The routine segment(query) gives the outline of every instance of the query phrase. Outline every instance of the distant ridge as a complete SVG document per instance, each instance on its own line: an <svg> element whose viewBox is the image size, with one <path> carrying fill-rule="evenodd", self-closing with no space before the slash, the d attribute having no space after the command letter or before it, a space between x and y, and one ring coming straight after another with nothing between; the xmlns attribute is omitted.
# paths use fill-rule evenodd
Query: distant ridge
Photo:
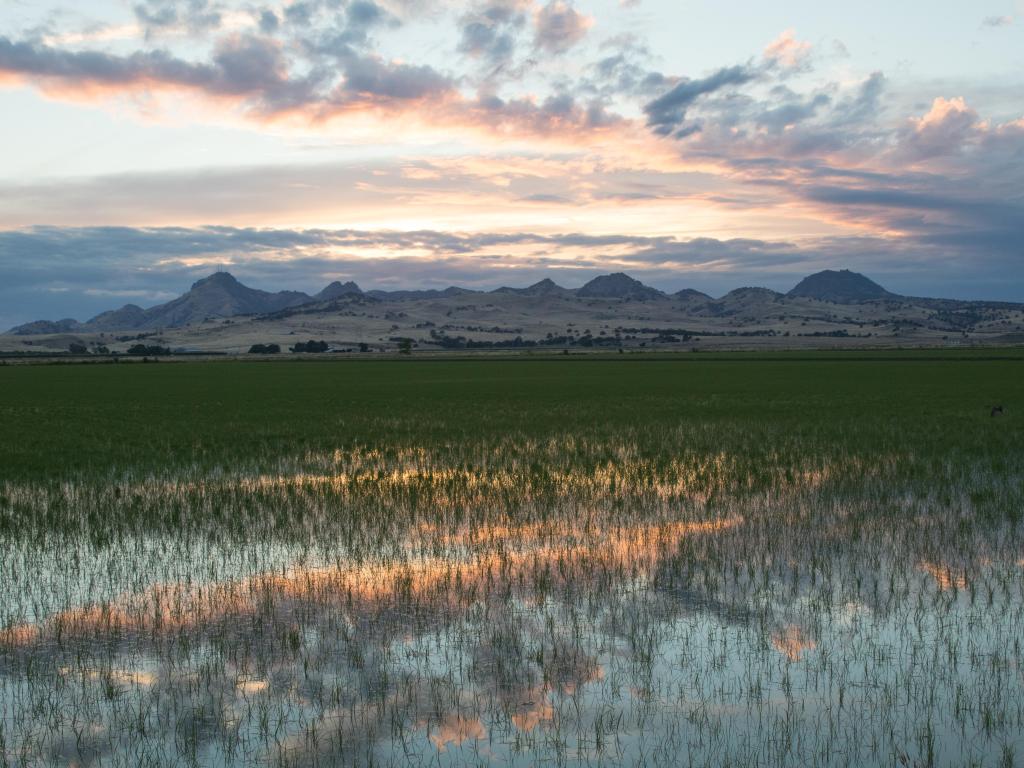
<svg viewBox="0 0 1024 768"><path fill-rule="evenodd" d="M172 329L204 322L211 319L299 312L336 311L338 302L389 302L438 301L463 296L503 296L532 298L529 312L544 311L544 302L570 302L579 299L621 302L638 301L673 301L693 316L750 318L779 312L779 304L794 300L812 300L851 304L874 301L911 303L920 306L949 308L973 303L953 300L903 297L888 290L861 274L846 269L821 271L804 278L786 294L759 287L738 288L717 299L690 288L669 295L621 272L596 277L577 289L566 289L547 277L525 288L504 287L488 292L453 286L444 289L378 290L363 291L355 282L334 281L313 296L299 291L270 292L246 287L228 272L218 272L195 282L186 293L172 301L146 309L133 304L99 314L84 323L67 317L57 321L40 320L19 325L9 332L18 335L31 335ZM995 306L992 302L979 303Z"/></svg>
<svg viewBox="0 0 1024 768"><path fill-rule="evenodd" d="M493 293L501 293L535 297L554 296L567 296L572 295L575 291L561 287L549 278L546 278L525 288L516 288L504 287L496 289Z"/></svg>
<svg viewBox="0 0 1024 768"><path fill-rule="evenodd" d="M861 274L844 269L839 271L825 270L811 275L805 278L786 295L791 296L843 303L890 299L899 299L898 295L890 293L880 285Z"/></svg>
<svg viewBox="0 0 1024 768"><path fill-rule="evenodd" d="M76 320L71 318L67 318L55 321L42 320L29 322L11 329L10 333L21 335L35 335L69 333L80 330L83 325Z"/></svg>
<svg viewBox="0 0 1024 768"><path fill-rule="evenodd" d="M384 300L406 300L429 299L446 298L463 294L476 293L469 289L452 286L442 290L433 289L417 290L394 290L390 291L380 290L367 291L365 295Z"/></svg>
<svg viewBox="0 0 1024 768"><path fill-rule="evenodd" d="M188 292L170 302L145 309L133 304L99 314L85 323L69 320L58 321L59 328L51 330L38 330L43 324L31 323L13 328L11 332L20 335L69 332L99 332L121 330L151 330L161 328L176 328L198 323L211 318L223 318L241 315L269 313L311 302L312 298L305 293L292 291L272 293L246 287L228 272L217 272L194 283Z"/></svg>

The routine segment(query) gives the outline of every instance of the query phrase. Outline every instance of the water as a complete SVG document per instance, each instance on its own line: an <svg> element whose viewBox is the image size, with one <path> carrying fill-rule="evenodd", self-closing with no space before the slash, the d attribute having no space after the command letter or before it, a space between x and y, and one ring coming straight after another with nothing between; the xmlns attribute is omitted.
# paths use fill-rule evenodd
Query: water
<svg viewBox="0 0 1024 768"><path fill-rule="evenodd" d="M317 537L252 540L236 536L130 534L99 544L81 536L11 537L4 541L6 586L0 667L3 755L10 765L478 765L482 764L817 765L1012 765L1024 755L1024 566L1011 536L975 531L944 561L942 528L864 524L850 498L781 496L732 501L720 510L628 508L583 517L557 508L521 524L506 512L490 523L419 520L386 526L387 546L355 546Z"/></svg>

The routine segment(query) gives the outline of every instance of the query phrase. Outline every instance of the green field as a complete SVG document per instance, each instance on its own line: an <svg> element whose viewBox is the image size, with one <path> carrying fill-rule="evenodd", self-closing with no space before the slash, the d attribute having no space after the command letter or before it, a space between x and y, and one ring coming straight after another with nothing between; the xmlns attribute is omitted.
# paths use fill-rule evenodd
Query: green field
<svg viewBox="0 0 1024 768"><path fill-rule="evenodd" d="M0 765L474 765L487 763L769 765L1013 765L1024 756L1024 354L1015 350L589 358L45 365L0 366Z"/></svg>
<svg viewBox="0 0 1024 768"><path fill-rule="evenodd" d="M1020 419L990 420L991 404L1020 402L1024 389L1024 354L1001 351L987 354L895 353L752 356L670 360L420 361L265 364L238 362L169 365L11 366L0 368L0 417L4 429L0 452L0 479L49 481L119 469L174 470L183 466L224 467L302 452L359 446L444 445L455 442L485 443L515 435L533 439L573 432L619 440L624 433L671 427L695 430L687 439L687 451L725 450L756 461L783 446L798 456L851 451L865 455L896 449L925 459L1010 452L1020 436Z"/></svg>

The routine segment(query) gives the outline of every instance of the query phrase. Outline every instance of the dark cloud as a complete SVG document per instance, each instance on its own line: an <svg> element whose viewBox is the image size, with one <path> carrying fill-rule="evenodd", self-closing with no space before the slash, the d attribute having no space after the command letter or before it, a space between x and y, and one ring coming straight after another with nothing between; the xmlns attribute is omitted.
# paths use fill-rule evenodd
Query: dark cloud
<svg viewBox="0 0 1024 768"><path fill-rule="evenodd" d="M589 66L588 76L581 84L581 89L605 98L623 97L646 98L663 93L678 81L674 78L670 78L650 68L651 54L647 47L631 35L622 34L605 41L601 44L602 57Z"/></svg>
<svg viewBox="0 0 1024 768"><path fill-rule="evenodd" d="M730 240L619 235L508 233L457 233L436 231L284 230L220 227L182 228L87 227L83 228L44 227L0 233L0 321L10 325L44 317L87 316L124 303L155 304L181 292L193 281L217 269L227 269L256 286L315 291L335 278L354 279L365 287L443 287L454 283L486 289L551 277L572 288L600 273L624 269L665 290L691 286L720 293L743 284L761 284L785 291L805 274L825 268L847 267L866 272L894 290L917 295L1011 299L1024 299L1024 284L1014 271L1003 272L1011 262L1006 255L984 250L985 240L935 242L928 236L909 239L834 237L799 244L746 238ZM934 201L910 199L891 194L869 199L859 195L838 202L862 205L934 205ZM813 194L837 203L838 192L819 187ZM570 263L563 258L566 248L578 253ZM365 258L368 248L388 258Z"/></svg>
<svg viewBox="0 0 1024 768"><path fill-rule="evenodd" d="M707 77L698 79L683 79L662 96L647 103L644 107L648 125L658 135L667 136L677 134L684 126L688 109L701 97L727 87L746 84L756 77L756 72L747 66L733 66L720 69Z"/></svg>
<svg viewBox="0 0 1024 768"><path fill-rule="evenodd" d="M130 87L134 86L163 85L193 88L214 96L233 96L253 99L270 112L280 105L306 102L313 98L312 83L302 78L290 79L281 48L269 39L252 36L224 37L216 46L210 63L193 63L177 58L163 50L139 52L125 56L90 51L82 52L67 51L32 42L14 42L0 36L0 71L40 79L48 82L67 85Z"/></svg>
<svg viewBox="0 0 1024 768"><path fill-rule="evenodd" d="M348 7L346 14L349 24L358 27L369 27L384 22L390 15L375 3L368 0L355 0Z"/></svg>
<svg viewBox="0 0 1024 768"><path fill-rule="evenodd" d="M399 100L419 99L428 95L442 93L452 88L452 81L429 66L421 65L411 65L387 62L377 56L351 56L344 59L345 89L353 93L375 97Z"/></svg>
<svg viewBox="0 0 1024 768"><path fill-rule="evenodd" d="M306 27L311 24L318 9L319 3L298 1L285 6L283 10L283 16L288 23L301 27Z"/></svg>
<svg viewBox="0 0 1024 768"><path fill-rule="evenodd" d="M524 5L516 0L498 0L494 2L488 2L461 17L459 21L460 40L458 46L459 51L468 55L485 59L492 66L510 61L514 56L518 40L527 23L527 17Z"/></svg>
<svg viewBox="0 0 1024 768"><path fill-rule="evenodd" d="M831 103L831 98L826 94L821 93L805 98L796 97L782 100L781 104L769 108L761 112L755 119L756 125L775 133L779 133L797 124L815 117L819 111Z"/></svg>
<svg viewBox="0 0 1024 768"><path fill-rule="evenodd" d="M207 0L144 0L134 6L134 14L149 34L158 33L171 28L181 28L197 33L215 30L221 26L223 18L221 4Z"/></svg>
<svg viewBox="0 0 1024 768"><path fill-rule="evenodd" d="M371 31L402 23L394 13L427 13L394 0L386 6L372 0L298 0L277 7L258 6L248 9L254 26L244 33L222 33L213 39L207 55L186 56L182 50L146 47L130 53L78 49L47 43L39 36L16 40L0 35L0 74L33 83L53 95L88 99L120 93L186 89L210 98L227 99L243 114L262 120L291 115L319 123L363 108L386 112L407 109L410 102L429 104L429 119L514 133L573 131L603 128L622 121L611 109L612 94L570 83L552 82L549 92L534 97L500 98L497 93L501 84L519 79L538 64L533 58L514 60L518 36L529 34L532 4L526 0L489 0L461 18L461 50L487 64L482 76L456 76L417 61L386 58L377 52ZM533 13L534 50L556 55L579 40L591 22L565 0L553 0ZM145 0L136 10L150 28L181 29L189 19L206 32L221 28L221 7L212 0ZM475 82L480 94L476 99L463 96L459 89Z"/></svg>
<svg viewBox="0 0 1024 768"><path fill-rule="evenodd" d="M879 232L897 232L917 249L934 249L936 258L955 257L979 265L990 274L1018 268L1024 226L1024 121L999 124L984 120L963 98L935 98L922 115L895 122L887 118L885 77L877 71L853 88L830 83L804 94L778 84L765 90L767 75L758 79L758 88L728 91L711 87L730 79L727 75L706 84L680 83L678 98L649 111L655 132L664 127L654 117L668 111L673 137L696 125L704 128L679 146L684 156L716 162L750 185L773 188L775 204L788 200L808 203L832 220Z"/></svg>
<svg viewBox="0 0 1024 768"><path fill-rule="evenodd" d="M853 96L846 98L837 104L834 111L833 122L840 124L861 124L866 121L876 120L880 116L881 108L881 98L884 92L886 80L881 72L876 71L863 81Z"/></svg>
<svg viewBox="0 0 1024 768"><path fill-rule="evenodd" d="M260 12L258 21L260 30L265 34L270 35L277 31L280 27L280 19L274 11L269 9L265 9Z"/></svg>
<svg viewBox="0 0 1024 768"><path fill-rule="evenodd" d="M529 98L505 100L497 96L483 96L474 104L472 118L500 132L519 132L524 130L537 135L547 135L570 134L578 131L604 128L622 122L623 118L608 110L598 99L582 103L571 93L562 91L548 96L540 104Z"/></svg>
<svg viewBox="0 0 1024 768"><path fill-rule="evenodd" d="M258 112L269 114L300 107L325 112L367 99L375 103L414 99L451 90L453 80L427 66L388 62L372 53L358 53L347 46L336 52L344 78L337 81L337 68L313 67L304 75L293 75L282 45L272 38L253 35L226 36L218 40L209 63L188 62L162 50L133 53L125 56L99 52L66 51L30 41L15 42L0 36L0 72L19 75L69 87L84 86L148 87L157 86L187 87L215 97L238 97Z"/></svg>

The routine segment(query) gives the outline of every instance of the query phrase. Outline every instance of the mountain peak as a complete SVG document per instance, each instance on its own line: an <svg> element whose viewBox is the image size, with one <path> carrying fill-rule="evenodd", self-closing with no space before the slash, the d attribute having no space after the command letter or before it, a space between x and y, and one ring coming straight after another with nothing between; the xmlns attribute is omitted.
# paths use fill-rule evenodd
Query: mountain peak
<svg viewBox="0 0 1024 768"><path fill-rule="evenodd" d="M231 273L224 271L219 271L199 280L192 284L191 291L208 286L212 287L216 286L230 288L242 285Z"/></svg>
<svg viewBox="0 0 1024 768"><path fill-rule="evenodd" d="M648 286L624 273L619 272L596 277L577 290L577 295L581 297L594 298L614 298L645 299L663 297L662 292Z"/></svg>
<svg viewBox="0 0 1024 768"><path fill-rule="evenodd" d="M354 281L342 282L335 280L314 296L313 298L318 301L324 301L336 299L348 295L362 295L363 291Z"/></svg>
<svg viewBox="0 0 1024 768"><path fill-rule="evenodd" d="M565 293L566 289L562 288L549 278L545 278L521 290L523 294L531 296L545 296L553 294L558 294Z"/></svg>
<svg viewBox="0 0 1024 768"><path fill-rule="evenodd" d="M891 293L862 274L844 269L840 270L824 270L806 277L786 295L793 297L809 298L840 303L846 303L894 298L895 294Z"/></svg>

